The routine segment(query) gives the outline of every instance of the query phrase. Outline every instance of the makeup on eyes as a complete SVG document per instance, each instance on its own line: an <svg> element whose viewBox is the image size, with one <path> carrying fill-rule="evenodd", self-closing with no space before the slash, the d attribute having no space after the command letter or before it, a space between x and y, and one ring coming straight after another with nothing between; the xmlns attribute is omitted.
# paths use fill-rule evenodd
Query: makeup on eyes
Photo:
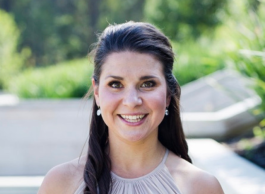
<svg viewBox="0 0 265 194"><path fill-rule="evenodd" d="M148 88L155 87L156 86L156 82L153 80L150 80L146 81L143 83L141 85L142 88Z"/></svg>
<svg viewBox="0 0 265 194"><path fill-rule="evenodd" d="M140 77L138 83L134 84L136 85L136 88L147 90L149 90L159 85L159 81L160 82L158 77L153 75L145 75ZM107 86L115 90L118 90L124 88L126 85L126 78L120 77L122 76L113 75L109 75L105 77L105 80L107 80Z"/></svg>
<svg viewBox="0 0 265 194"><path fill-rule="evenodd" d="M121 83L118 81L111 81L108 85L112 88L122 88L123 87Z"/></svg>
<svg viewBox="0 0 265 194"><path fill-rule="evenodd" d="M139 87L142 88L146 88L146 89L155 87L157 85L156 81L152 80L146 80L148 81L143 81L145 82L141 83ZM112 88L116 89L123 88L123 84L119 81L111 81L108 83L108 87L109 86Z"/></svg>

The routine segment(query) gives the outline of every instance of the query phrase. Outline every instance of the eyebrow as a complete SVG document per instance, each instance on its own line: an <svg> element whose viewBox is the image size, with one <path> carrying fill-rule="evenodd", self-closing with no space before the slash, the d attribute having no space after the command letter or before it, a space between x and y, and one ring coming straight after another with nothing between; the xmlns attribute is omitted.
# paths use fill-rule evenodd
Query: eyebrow
<svg viewBox="0 0 265 194"><path fill-rule="evenodd" d="M149 79L158 78L156 76L148 75L144 76L142 76L141 75L140 80L145 80ZM110 75L110 76L105 77L105 79L112 78L119 80L124 80L124 78L119 76Z"/></svg>
<svg viewBox="0 0 265 194"><path fill-rule="evenodd" d="M156 76L146 75L148 76L144 76L140 77L140 80L145 80L149 79L158 78Z"/></svg>
<svg viewBox="0 0 265 194"><path fill-rule="evenodd" d="M119 80L123 80L123 78L118 76L111 75L106 77L105 78L105 79L112 78Z"/></svg>

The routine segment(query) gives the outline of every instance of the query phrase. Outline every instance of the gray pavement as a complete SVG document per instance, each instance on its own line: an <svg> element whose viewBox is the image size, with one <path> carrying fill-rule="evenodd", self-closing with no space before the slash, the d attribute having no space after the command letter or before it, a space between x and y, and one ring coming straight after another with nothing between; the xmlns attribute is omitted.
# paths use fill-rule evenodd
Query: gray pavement
<svg viewBox="0 0 265 194"><path fill-rule="evenodd" d="M89 122L92 100L71 99L69 100L32 100L20 101L16 98L4 98L8 101L1 100L1 93L0 95L0 179L0 194L23 193L31 194L36 192L44 176L50 168L58 164L71 160L80 156L83 146L87 144L87 140L89 131ZM251 192L256 194L265 193L265 171L242 159L216 142L208 139L203 140L188 140L191 156L197 166L209 172L217 177L228 194L247 193Z"/></svg>
<svg viewBox="0 0 265 194"><path fill-rule="evenodd" d="M70 100L33 100L21 101L15 105L0 106L0 152L1 156L0 163L0 176L21 175L43 175L52 167L63 162L71 160L77 157L81 154L82 149L86 142L89 130L89 119L91 107L91 101L89 100L85 101L80 99L72 99Z"/></svg>

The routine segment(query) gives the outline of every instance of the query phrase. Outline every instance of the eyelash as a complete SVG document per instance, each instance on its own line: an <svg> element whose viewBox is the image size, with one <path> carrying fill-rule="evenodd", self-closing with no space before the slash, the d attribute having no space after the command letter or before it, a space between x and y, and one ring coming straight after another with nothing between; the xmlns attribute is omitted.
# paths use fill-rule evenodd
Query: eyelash
<svg viewBox="0 0 265 194"><path fill-rule="evenodd" d="M121 85L119 86L123 85L119 82L117 81L113 81L108 84L111 88L117 89L115 88L121 88L123 87L118 87L114 86L114 84L117 85Z"/></svg>
<svg viewBox="0 0 265 194"><path fill-rule="evenodd" d="M144 81L146 82L142 83L140 87L143 88L151 88L156 86L156 82L154 81ZM108 84L111 88L117 89L122 88L123 88L122 84L118 81L113 81ZM144 85L150 85L148 86L142 86ZM116 86L119 85L118 87Z"/></svg>
<svg viewBox="0 0 265 194"><path fill-rule="evenodd" d="M151 86L143 87L144 88L151 88L155 86L157 84L153 81L147 81L142 84L140 85L143 86L145 84L151 84Z"/></svg>

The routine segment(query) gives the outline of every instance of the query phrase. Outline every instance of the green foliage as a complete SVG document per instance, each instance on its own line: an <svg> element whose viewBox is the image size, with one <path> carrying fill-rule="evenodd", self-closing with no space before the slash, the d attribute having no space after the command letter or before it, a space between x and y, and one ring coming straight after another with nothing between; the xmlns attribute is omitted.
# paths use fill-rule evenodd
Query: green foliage
<svg viewBox="0 0 265 194"><path fill-rule="evenodd" d="M44 0L46 1L38 0L28 0L12 1L8 0L9 11L13 13L18 25L21 30L22 41L21 42L20 47L29 47L32 51L31 60L27 61L27 66L39 66L51 64L54 64L60 61L64 61L68 59L83 57L87 54L89 44L95 37L88 12L90 6L85 0L75 1L62 1ZM0 0L0 4L7 4L7 0Z"/></svg>
<svg viewBox="0 0 265 194"><path fill-rule="evenodd" d="M23 64L23 68L27 67L44 66L50 64L54 64L75 58L81 58L87 54L89 45L96 42L96 33L100 32L110 23L118 23L131 20L142 21L144 17L146 21L153 23L159 27L173 40L177 40L181 44L174 43L174 47L177 54L177 60L174 72L181 85L213 72L214 71L223 67L224 60L220 55L220 50L218 46L213 47L212 40L205 38L205 35L199 38L201 34L213 34L212 29L220 23L219 16L219 10L225 5L226 0L216 0L212 1L206 0L201 1L191 0L184 1L166 0L125 0L123 1L115 0L98 1L92 0L68 1L38 0L0 0L0 6L4 9L13 14L20 30L22 39L19 45L20 48L27 47L31 49L31 57ZM26 70L19 76L12 78L8 86L10 90L15 92L24 97L72 97L81 96L73 92L74 84L68 84L67 78L71 76L66 73L71 65L56 65L56 67L44 68ZM76 88L83 85L89 85L85 80L84 83L76 85ZM66 90L67 85L72 88L67 92L59 92ZM198 38L195 43L193 37ZM79 69L78 64L75 68ZM58 67L65 66L65 68Z"/></svg>
<svg viewBox="0 0 265 194"><path fill-rule="evenodd" d="M260 5L256 9L254 13L252 7L247 0L243 1L240 1L235 1L238 3L233 6L238 6L237 12L232 12L232 18L226 22L228 26L227 31L230 35L234 41L234 48L228 51L231 58L231 62L236 69L244 75L250 78L254 83L254 88L262 100L262 108L265 112L265 50L265 2L260 1Z"/></svg>
<svg viewBox="0 0 265 194"><path fill-rule="evenodd" d="M258 137L264 139L265 139L265 130L263 129L265 127L263 125L263 128L261 126L255 126L253 129L253 135L254 133L255 137ZM264 118L263 123L265 120Z"/></svg>
<svg viewBox="0 0 265 194"><path fill-rule="evenodd" d="M122 0L124 1L116 0L106 0L101 5L101 14L105 17L100 17L100 26L104 28L105 28L107 23L106 22L113 24L114 23L121 23L132 20L135 21L141 21L143 18L143 12L145 1L146 0Z"/></svg>
<svg viewBox="0 0 265 194"><path fill-rule="evenodd" d="M89 64L88 59L78 59L80 60L75 60L58 64L57 65L41 68L30 69L26 70L16 77L11 80L8 86L8 90L16 94L20 97L25 98L62 98L83 97L91 84L91 79L93 71L93 68L91 64Z"/></svg>
<svg viewBox="0 0 265 194"><path fill-rule="evenodd" d="M207 32L208 34L212 34L212 29L220 23L220 19L218 16L218 11L226 5L226 0L202 0L204 1L190 0L146 0L145 10L145 14L146 20L151 22L159 27L172 39L180 41L181 40L186 40L192 38L197 38L203 33Z"/></svg>
<svg viewBox="0 0 265 194"><path fill-rule="evenodd" d="M138 21L142 19L143 6L144 0L126 0L122 1L118 0L109 0L105 1L97 0L60 1L49 0L0 0L0 6L7 10L13 14L20 29L22 39L19 47L29 47L32 52L31 58L27 62L27 66L44 66L49 64L53 64L71 59L84 57L89 51L89 46L97 40L96 34L101 31L110 23L124 22L130 20L134 20Z"/></svg>
<svg viewBox="0 0 265 194"><path fill-rule="evenodd" d="M254 0L250 1L246 0L238 0L232 2L230 8L230 16L226 18L226 23L227 25L225 29L226 33L230 35L230 40L233 40L233 45L227 48L227 54L231 57L230 64L231 66L236 68L239 72L253 81L253 87L262 100L261 109L255 112L265 112L265 11L265 1L258 1ZM260 126L253 129L253 131L256 136L264 137L265 131L265 119L260 124Z"/></svg>
<svg viewBox="0 0 265 194"><path fill-rule="evenodd" d="M4 11L0 9L0 27L1 25L0 34L0 89L4 87L5 87L6 81L12 76L16 75L20 69L23 63L24 59L23 55L26 54L25 52L21 54L20 55L17 51L17 45L19 37L19 31L12 16Z"/></svg>
<svg viewBox="0 0 265 194"><path fill-rule="evenodd" d="M202 33L212 34L212 29L221 22L218 15L219 11L226 4L226 0L205 0L201 1L191 0L182 0L178 1L174 0L108 0L104 1L100 0L59 1L50 0L0 0L0 7L13 14L17 24L21 32L21 41L19 45L20 48L29 47L32 53L25 66L42 66L85 56L89 50L89 46L96 41L96 34L102 31L108 24L119 23L131 20L137 21L141 21L145 20L154 24L161 28L163 32L173 40L186 40L192 37L198 37Z"/></svg>
<svg viewBox="0 0 265 194"><path fill-rule="evenodd" d="M174 72L180 84L183 85L189 82L211 73L224 67L225 60L222 54L220 45L218 39L214 39L214 28L220 23L220 19L218 15L220 9L224 7L226 3L226 0L203 1L185 0L180 1L170 0L146 0L145 9L145 19L159 27L171 40L176 41L173 46L177 55L176 60L177 61L174 68Z"/></svg>
<svg viewBox="0 0 265 194"><path fill-rule="evenodd" d="M15 93L22 98L63 98L82 97L91 85L91 79L93 71L93 65L89 63L87 59L80 59L41 68L28 69L10 80L8 87L9 92ZM174 74L178 79L181 85L213 72L223 67L222 61L214 58L208 51L202 49L203 45L193 43L179 47L175 44L176 49L179 54L174 70ZM186 48L193 48L193 50L186 50ZM193 57L189 57L191 53ZM197 52L198 50L202 52Z"/></svg>
<svg viewBox="0 0 265 194"><path fill-rule="evenodd" d="M180 84L183 85L187 83L214 72L225 67L225 59L222 54L220 46L216 40L215 43L217 44L211 45L211 43L215 41L205 37L202 37L196 41L188 41L184 43L179 44L177 43L173 43L173 47L175 51L176 55L176 63L174 66L174 73Z"/></svg>

